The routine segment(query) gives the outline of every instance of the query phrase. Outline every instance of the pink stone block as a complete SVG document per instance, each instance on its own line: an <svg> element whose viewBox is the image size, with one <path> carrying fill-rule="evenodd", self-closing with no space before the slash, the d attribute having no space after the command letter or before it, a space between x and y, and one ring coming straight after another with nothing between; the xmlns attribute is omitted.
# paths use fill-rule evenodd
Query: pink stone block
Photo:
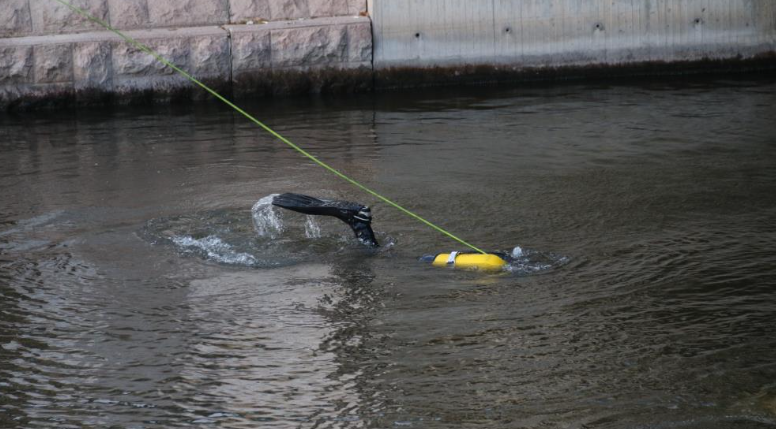
<svg viewBox="0 0 776 429"><path fill-rule="evenodd" d="M321 17L344 16L349 15L349 6L350 0L307 0L309 1L308 5L310 17Z"/></svg>
<svg viewBox="0 0 776 429"><path fill-rule="evenodd" d="M9 37L26 35L32 33L32 23L30 7L28 0L0 0L0 37Z"/></svg>
<svg viewBox="0 0 776 429"><path fill-rule="evenodd" d="M186 26L209 25L221 25L227 23L229 18L228 13L228 0L149 0L148 5L149 21L154 26Z"/></svg>
<svg viewBox="0 0 776 429"><path fill-rule="evenodd" d="M115 42L112 58L113 62L112 66L116 76L129 76L172 75L176 72L151 55L126 42ZM169 39L139 40L173 64L185 70L188 68L190 53L188 38L173 38Z"/></svg>
<svg viewBox="0 0 776 429"><path fill-rule="evenodd" d="M101 42L88 42L78 43L74 46L73 57L74 84L76 89L96 89L109 90L112 86L112 73L111 48L110 42L103 41Z"/></svg>
<svg viewBox="0 0 776 429"><path fill-rule="evenodd" d="M348 33L348 62L372 62L372 34L370 22L364 22L362 23L348 25L347 29Z"/></svg>
<svg viewBox="0 0 776 429"><path fill-rule="evenodd" d="M306 19L310 17L310 14L308 4L308 0L270 0L271 19L274 21L285 20Z"/></svg>
<svg viewBox="0 0 776 429"><path fill-rule="evenodd" d="M35 67L34 71L35 79L35 83L58 83L71 82L73 79L73 45L69 43L67 44L41 45L34 46L33 50L35 59Z"/></svg>
<svg viewBox="0 0 776 429"><path fill-rule="evenodd" d="M198 77L209 77L207 78L219 77L225 79L229 79L230 70L229 43L225 33L220 36L203 36L195 37L190 40L191 52L190 67L189 72Z"/></svg>
<svg viewBox="0 0 776 429"><path fill-rule="evenodd" d="M254 28L247 26L236 30L232 30L232 63L233 73L237 74L239 72L250 70L269 69L271 65L271 54L270 31L259 28L261 27Z"/></svg>
<svg viewBox="0 0 776 429"><path fill-rule="evenodd" d="M33 50L31 46L13 46L11 47L0 47L0 85L13 85L33 82Z"/></svg>
<svg viewBox="0 0 776 429"><path fill-rule="evenodd" d="M112 26L121 29L127 29L142 28L149 25L148 4L147 0L109 0L110 17Z"/></svg>
<svg viewBox="0 0 776 429"><path fill-rule="evenodd" d="M268 21L271 20L270 0L230 0L230 23L242 23L253 20L253 21L264 20Z"/></svg>
<svg viewBox="0 0 776 429"><path fill-rule="evenodd" d="M67 7L57 2L50 0L30 0L33 29L36 34L52 34L69 33L103 29L101 26L91 21ZM93 16L101 20L106 21L109 19L107 2L103 0L70 0L71 4L84 10Z"/></svg>
<svg viewBox="0 0 776 429"><path fill-rule="evenodd" d="M348 42L346 25L331 25L329 26L294 28L283 30L273 30L271 35L273 68L278 67L282 68L286 67L331 66L341 64L347 60L347 52Z"/></svg>

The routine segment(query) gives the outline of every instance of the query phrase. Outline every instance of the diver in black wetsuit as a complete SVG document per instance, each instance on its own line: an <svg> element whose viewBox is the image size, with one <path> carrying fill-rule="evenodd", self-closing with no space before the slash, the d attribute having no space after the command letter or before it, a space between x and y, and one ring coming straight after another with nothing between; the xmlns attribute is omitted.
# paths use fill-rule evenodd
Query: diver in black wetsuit
<svg viewBox="0 0 776 429"><path fill-rule="evenodd" d="M336 217L346 223L354 232L358 240L363 244L370 247L377 247L379 246L371 226L372 217L370 208L361 204L344 201L325 200L299 194L289 193L284 193L273 198L272 204L279 207L310 215L320 215Z"/></svg>
<svg viewBox="0 0 776 429"><path fill-rule="evenodd" d="M372 248L379 246L371 227L372 216L369 207L356 203L344 201L325 200L299 194L287 193L273 197L272 205L309 215L320 215L336 217L349 225L361 243ZM471 252L457 252L452 252L433 255L425 255L419 260L431 263L436 266L458 266L467 269L502 270L510 256L503 252L494 252L479 254Z"/></svg>

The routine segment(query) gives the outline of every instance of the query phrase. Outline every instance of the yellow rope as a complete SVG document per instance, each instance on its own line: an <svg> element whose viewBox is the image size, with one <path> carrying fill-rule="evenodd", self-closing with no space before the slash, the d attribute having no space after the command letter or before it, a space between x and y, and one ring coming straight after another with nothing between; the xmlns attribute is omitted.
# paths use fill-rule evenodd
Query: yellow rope
<svg viewBox="0 0 776 429"><path fill-rule="evenodd" d="M147 53L203 89L247 118L284 143L322 167L339 177L399 210L409 216L419 221L464 245L484 255L486 252L472 245L440 227L363 185L320 160L284 137L234 104L206 85L176 66L148 47L114 28L107 23L91 15L87 12L63 0L54 0L69 8L82 16L112 32L139 49Z"/></svg>

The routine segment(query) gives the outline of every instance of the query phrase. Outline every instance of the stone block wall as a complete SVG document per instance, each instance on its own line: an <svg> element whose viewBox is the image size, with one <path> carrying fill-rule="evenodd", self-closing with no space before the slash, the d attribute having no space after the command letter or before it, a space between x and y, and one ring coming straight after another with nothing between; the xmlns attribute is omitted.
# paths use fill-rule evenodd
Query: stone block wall
<svg viewBox="0 0 776 429"><path fill-rule="evenodd" d="M69 0L73 5L83 9L120 30L237 24L253 21L278 21L328 17L366 15L366 0ZM1 0L0 5L0 38L75 33L89 31L103 31L102 27L88 20L54 0Z"/></svg>
<svg viewBox="0 0 776 429"><path fill-rule="evenodd" d="M282 21L259 25L231 25L226 27L230 34L231 44L232 77L236 93L293 92L298 85L309 91L318 92L327 89L332 89L344 83L337 75L348 80L355 78L355 89L368 87L371 83L372 59L370 21L363 17L346 18L322 18L300 21ZM307 75L316 75L315 80L303 79Z"/></svg>
<svg viewBox="0 0 776 429"><path fill-rule="evenodd" d="M229 92L234 82L235 95L262 94L304 91L351 90L368 87L371 83L371 22L366 16L366 0L69 0L74 4L152 48L172 63L220 90ZM110 96L129 99L133 96L164 98L183 94L194 96L205 94L172 70L149 55L53 0L0 0L0 108L43 100L74 100L88 102Z"/></svg>
<svg viewBox="0 0 776 429"><path fill-rule="evenodd" d="M287 93L356 91L384 87L431 85L452 82L549 79L561 75L657 73L739 68L776 69L776 0L67 0L153 48L175 64L223 92L236 97ZM53 0L0 0L0 109L43 100L101 101L108 96L114 99L192 97L208 95L148 55Z"/></svg>

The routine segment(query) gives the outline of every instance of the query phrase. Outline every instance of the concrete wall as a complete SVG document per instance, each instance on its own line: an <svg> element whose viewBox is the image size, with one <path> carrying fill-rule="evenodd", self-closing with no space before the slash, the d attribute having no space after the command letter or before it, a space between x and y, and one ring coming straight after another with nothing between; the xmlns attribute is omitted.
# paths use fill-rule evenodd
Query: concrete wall
<svg viewBox="0 0 776 429"><path fill-rule="evenodd" d="M484 80L512 79L526 73L540 78L559 73L574 74L585 68L615 69L623 65L641 66L647 64L692 63L704 68L709 60L744 60L764 57L771 68L776 60L776 0L69 0L152 47L179 66L224 91L232 90L235 96L279 93L369 90L375 81L380 86L431 84L484 75ZM0 109L42 100L101 101L105 96L169 98L178 94L203 95L185 80L135 48L53 0L0 0Z"/></svg>
<svg viewBox="0 0 776 429"><path fill-rule="evenodd" d="M70 0L75 4L149 46L178 66L222 90L234 89L238 92L276 93L299 91L319 91L334 87L371 85L371 23L365 16L366 0ZM192 85L148 55L53 0L0 0L0 108L26 103L75 99L86 102L114 95L128 99L133 96L167 98L184 93L204 95L201 91L191 91Z"/></svg>
<svg viewBox="0 0 776 429"><path fill-rule="evenodd" d="M476 64L511 66L516 68L609 65L662 61L690 61L704 59L748 58L776 51L776 1L772 0L389 0L368 0L374 28L374 66L376 70L400 67L458 66Z"/></svg>

